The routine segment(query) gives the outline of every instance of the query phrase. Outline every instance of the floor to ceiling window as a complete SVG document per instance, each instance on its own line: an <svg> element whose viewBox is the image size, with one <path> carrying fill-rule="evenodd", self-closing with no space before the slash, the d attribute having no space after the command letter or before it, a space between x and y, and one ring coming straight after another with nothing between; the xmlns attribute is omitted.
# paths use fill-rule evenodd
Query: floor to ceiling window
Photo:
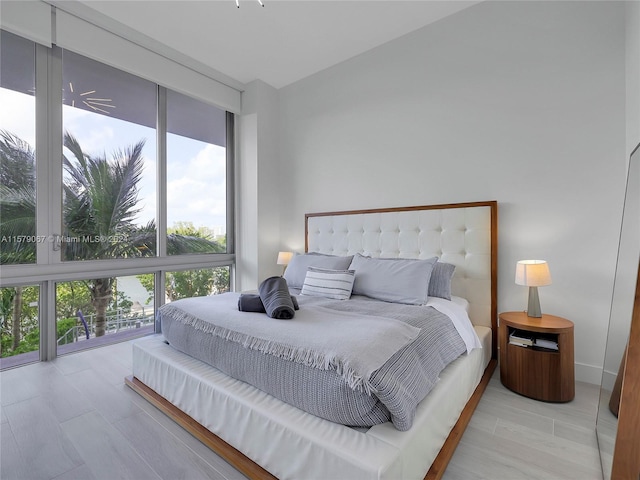
<svg viewBox="0 0 640 480"><path fill-rule="evenodd" d="M0 259L2 264L31 263L36 262L36 250L34 240L36 219L35 158L35 116L35 43L7 33L0 43L0 130L0 189L3 199L0 209L0 215L6 219L0 226Z"/></svg>
<svg viewBox="0 0 640 480"><path fill-rule="evenodd" d="M157 86L151 82L65 50L63 54L63 216L62 257L64 261L152 256L156 255L156 150Z"/></svg>
<svg viewBox="0 0 640 480"><path fill-rule="evenodd" d="M213 106L208 105L176 92L167 91L167 212L168 254L189 253L222 253L227 251L225 238L226 224L226 112ZM206 239L210 242L192 242L180 249L176 242L180 234L198 238Z"/></svg>
<svg viewBox="0 0 640 480"><path fill-rule="evenodd" d="M0 44L0 243L0 265L23 264L32 264L36 262L37 244L40 239L36 234L36 163L35 141L36 137L35 72L35 43L11 34L3 34ZM38 359L39 333L38 311L39 287L32 285L16 285L0 288L0 312L1 356L5 357L20 354L31 359Z"/></svg>
<svg viewBox="0 0 640 480"><path fill-rule="evenodd" d="M227 146L233 131L233 115L212 105L165 88L157 84L67 50L42 46L1 30L2 62L0 73L0 176L0 251L3 274L0 278L0 315L2 338L0 369L156 331L155 310L165 302L188 296L220 293L231 289L234 257L227 233L233 214L229 203L233 150ZM48 145L37 151L35 145Z"/></svg>

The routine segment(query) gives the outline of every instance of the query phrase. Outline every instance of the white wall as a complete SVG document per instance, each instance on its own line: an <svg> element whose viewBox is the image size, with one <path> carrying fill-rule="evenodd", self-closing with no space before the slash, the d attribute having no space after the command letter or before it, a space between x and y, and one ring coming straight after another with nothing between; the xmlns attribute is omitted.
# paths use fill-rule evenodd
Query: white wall
<svg viewBox="0 0 640 480"><path fill-rule="evenodd" d="M278 117L277 90L265 83L257 79L248 85L242 96L242 113L239 117L237 138L239 160L236 173L237 193L236 217L237 225L237 274L235 286L237 290L249 290L256 289L260 282L270 276L282 274L282 270L275 264L280 243L280 220L279 203L281 179L278 152Z"/></svg>
<svg viewBox="0 0 640 480"><path fill-rule="evenodd" d="M499 203L499 311L526 309L527 290L513 283L515 264L518 259L541 258L549 261L554 285L539 289L543 312L564 316L575 322L577 378L599 384L605 344L625 178L625 5L614 2L485 2L319 73L279 91L281 169L286 175L280 199L281 248L303 250L304 213L309 212L496 199Z"/></svg>

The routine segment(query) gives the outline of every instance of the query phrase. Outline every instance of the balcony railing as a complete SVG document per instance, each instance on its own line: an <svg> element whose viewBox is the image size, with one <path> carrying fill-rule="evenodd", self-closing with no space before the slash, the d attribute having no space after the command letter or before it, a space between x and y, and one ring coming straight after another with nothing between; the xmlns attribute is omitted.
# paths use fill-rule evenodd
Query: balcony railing
<svg viewBox="0 0 640 480"><path fill-rule="evenodd" d="M125 313L120 310L106 317L106 334L116 333L122 330L127 330L153 324L154 321L153 308L150 309L152 313L148 314L140 313ZM95 336L95 313L94 314L84 317L87 327L80 325L73 326L57 339L57 344L62 345L89 339Z"/></svg>
<svg viewBox="0 0 640 480"><path fill-rule="evenodd" d="M106 335L98 337L95 336L95 315L86 316L87 329L82 325L73 326L57 339L57 354L62 355L113 343L124 341L155 333L153 307L146 309L152 313L141 312L133 313L114 312L107 316ZM38 350L0 358L0 370L18 366L39 361L40 354ZM90 334L87 339L87 330Z"/></svg>

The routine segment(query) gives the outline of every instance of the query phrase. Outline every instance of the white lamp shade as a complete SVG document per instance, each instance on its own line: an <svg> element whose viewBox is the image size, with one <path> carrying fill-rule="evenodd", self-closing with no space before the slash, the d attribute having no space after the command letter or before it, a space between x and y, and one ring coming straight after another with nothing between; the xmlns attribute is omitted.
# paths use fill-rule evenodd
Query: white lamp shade
<svg viewBox="0 0 640 480"><path fill-rule="evenodd" d="M552 284L549 268L547 262L543 260L523 260L517 262L515 277L515 283L519 285L530 286L544 286Z"/></svg>
<svg viewBox="0 0 640 480"><path fill-rule="evenodd" d="M279 265L288 265L293 255L293 252L282 251L278 253L277 264Z"/></svg>

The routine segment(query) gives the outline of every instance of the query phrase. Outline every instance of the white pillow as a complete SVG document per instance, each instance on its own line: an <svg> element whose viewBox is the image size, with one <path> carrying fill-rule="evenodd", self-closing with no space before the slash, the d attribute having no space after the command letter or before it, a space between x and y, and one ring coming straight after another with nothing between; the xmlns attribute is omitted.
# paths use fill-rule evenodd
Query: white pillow
<svg viewBox="0 0 640 480"><path fill-rule="evenodd" d="M286 269L283 275L289 288L302 288L308 268L312 267L328 269L343 270L348 269L353 257L351 256L336 256L313 253L294 255Z"/></svg>
<svg viewBox="0 0 640 480"><path fill-rule="evenodd" d="M355 270L337 270L309 267L301 291L301 295L318 296L340 300L346 300L350 298L355 278Z"/></svg>
<svg viewBox="0 0 640 480"><path fill-rule="evenodd" d="M426 260L410 259L382 258L373 258L356 254L353 259L349 268L356 271L355 280L352 293L390 302L407 304L422 305L427 302L428 289L431 275L437 256Z"/></svg>

